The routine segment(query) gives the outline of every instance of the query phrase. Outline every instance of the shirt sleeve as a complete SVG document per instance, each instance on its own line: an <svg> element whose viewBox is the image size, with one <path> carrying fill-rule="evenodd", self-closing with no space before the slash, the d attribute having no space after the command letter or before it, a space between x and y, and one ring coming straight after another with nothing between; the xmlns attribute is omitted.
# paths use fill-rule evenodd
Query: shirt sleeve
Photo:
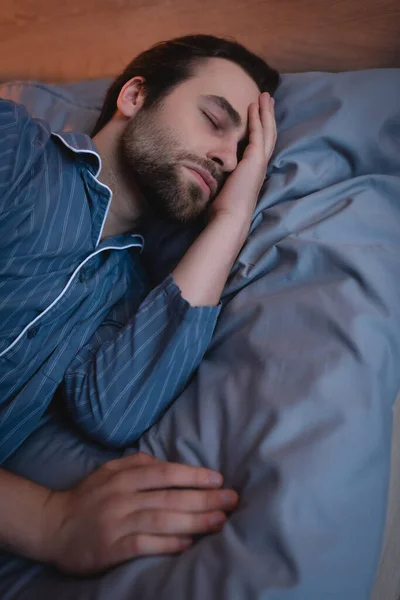
<svg viewBox="0 0 400 600"><path fill-rule="evenodd" d="M211 340L221 306L192 307L182 296L179 288L170 274L165 280L150 292L128 323L121 325L105 322L97 331L88 344L83 347L67 369L62 386L68 409L77 425L90 437L104 444L116 447L130 446L155 422L184 388L194 373L203 357Z"/></svg>

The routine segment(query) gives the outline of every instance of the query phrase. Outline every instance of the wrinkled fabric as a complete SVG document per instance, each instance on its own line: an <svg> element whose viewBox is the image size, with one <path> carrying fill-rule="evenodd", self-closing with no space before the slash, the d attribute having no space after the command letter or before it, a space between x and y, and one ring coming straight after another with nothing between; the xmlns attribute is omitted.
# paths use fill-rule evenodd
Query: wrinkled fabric
<svg viewBox="0 0 400 600"><path fill-rule="evenodd" d="M135 442L159 417L184 388L198 366L211 338L221 306L192 306L187 302L170 274L154 290L149 286L148 277L139 253L143 251L144 239L137 231L100 239L112 198L112 191L100 181L102 162L92 139L84 133L54 133L47 121L31 117L25 105L0 98L0 465L35 430L59 386L63 389L63 399L79 428L100 443L122 448ZM180 363L173 359L180 354Z"/></svg>
<svg viewBox="0 0 400 600"><path fill-rule="evenodd" d="M4 560L0 570L0 596L6 600L42 598L72 599L217 600L367 600L373 584L381 547L387 503L393 403L400 386L400 70L374 70L342 74L314 73L285 76L276 97L278 141L254 217L249 238L235 264L224 291L223 306L211 345L194 379L166 414L126 453L142 450L164 459L211 467L224 473L226 487L232 487L240 493L240 503L221 533L201 537L181 556L141 558L95 578L81 580L17 559ZM51 415L47 423L20 448L8 465L10 469L57 488L68 487L111 456L84 441ZM181 238L172 235L159 242L170 246L168 261L174 262L182 249ZM161 258L155 268L161 278L168 266Z"/></svg>

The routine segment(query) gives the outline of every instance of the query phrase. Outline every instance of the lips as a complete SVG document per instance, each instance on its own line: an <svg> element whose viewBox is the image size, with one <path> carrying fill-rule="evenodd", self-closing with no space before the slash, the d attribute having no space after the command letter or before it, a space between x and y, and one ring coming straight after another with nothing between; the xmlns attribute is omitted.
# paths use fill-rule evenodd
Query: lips
<svg viewBox="0 0 400 600"><path fill-rule="evenodd" d="M206 171L200 168L194 167L188 165L184 165L196 178L204 190L210 194L215 194L217 186L215 179Z"/></svg>
<svg viewBox="0 0 400 600"><path fill-rule="evenodd" d="M209 194L211 193L211 191L209 187L206 183L202 176L191 168L188 168L188 169L191 173L197 180L204 191Z"/></svg>

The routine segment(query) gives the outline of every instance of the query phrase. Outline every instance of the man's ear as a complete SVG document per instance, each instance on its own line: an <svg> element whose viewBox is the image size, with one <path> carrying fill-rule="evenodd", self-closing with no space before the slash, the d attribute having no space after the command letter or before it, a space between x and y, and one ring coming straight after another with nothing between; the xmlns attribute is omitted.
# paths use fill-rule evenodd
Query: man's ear
<svg viewBox="0 0 400 600"><path fill-rule="evenodd" d="M144 102L144 77L137 76L125 83L120 92L117 101L117 109L121 115L129 119L135 115L142 106Z"/></svg>

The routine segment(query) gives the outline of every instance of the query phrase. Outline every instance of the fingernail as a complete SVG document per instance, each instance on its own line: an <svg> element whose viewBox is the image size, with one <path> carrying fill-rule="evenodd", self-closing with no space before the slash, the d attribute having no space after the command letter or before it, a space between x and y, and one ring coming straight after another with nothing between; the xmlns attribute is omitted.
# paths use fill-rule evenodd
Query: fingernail
<svg viewBox="0 0 400 600"><path fill-rule="evenodd" d="M180 546L182 547L186 547L190 546L193 542L194 541L190 538L186 538L181 540L180 541Z"/></svg>
<svg viewBox="0 0 400 600"><path fill-rule="evenodd" d="M273 107L275 104L275 99L271 97L271 102Z"/></svg>
<svg viewBox="0 0 400 600"><path fill-rule="evenodd" d="M231 492L223 492L221 495L223 505L226 506L233 506L237 504L238 498L236 494L232 494Z"/></svg>
<svg viewBox="0 0 400 600"><path fill-rule="evenodd" d="M209 477L209 482L212 484L217 485L221 485L223 481L223 479L221 475L217 473L211 473Z"/></svg>
<svg viewBox="0 0 400 600"><path fill-rule="evenodd" d="M223 524L226 520L226 519L225 515L219 514L215 514L209 518L209 523L213 526L215 526Z"/></svg>

